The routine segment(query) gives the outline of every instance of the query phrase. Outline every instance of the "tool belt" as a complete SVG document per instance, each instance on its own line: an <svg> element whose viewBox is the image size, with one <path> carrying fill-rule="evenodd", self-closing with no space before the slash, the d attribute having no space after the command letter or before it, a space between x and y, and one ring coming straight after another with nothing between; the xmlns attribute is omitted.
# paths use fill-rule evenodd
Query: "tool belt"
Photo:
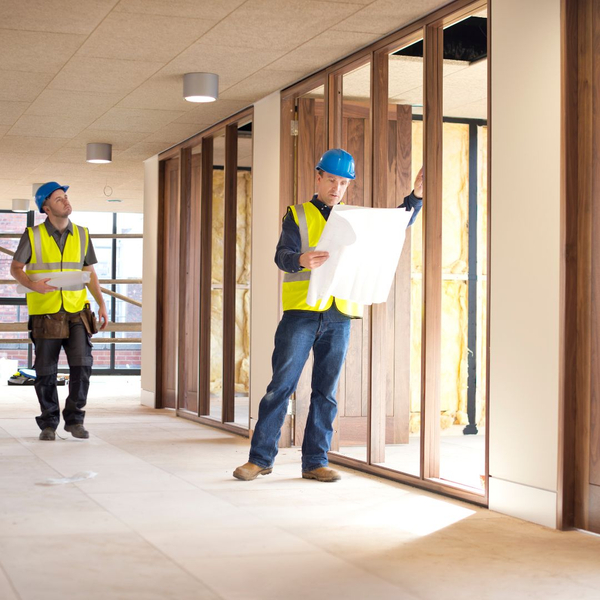
<svg viewBox="0 0 600 600"><path fill-rule="evenodd" d="M43 315L31 315L31 331L33 339L64 339L69 338L70 332L70 322L82 322L89 336L98 333L97 324L95 314L91 311L89 303L86 303L85 307L82 311L75 313L71 313L61 312L53 314Z"/></svg>

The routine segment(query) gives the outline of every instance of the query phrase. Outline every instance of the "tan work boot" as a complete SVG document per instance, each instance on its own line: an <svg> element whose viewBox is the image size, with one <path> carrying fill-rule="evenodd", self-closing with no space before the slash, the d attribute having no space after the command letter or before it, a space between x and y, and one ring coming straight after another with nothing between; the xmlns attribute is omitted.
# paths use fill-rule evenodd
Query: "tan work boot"
<svg viewBox="0 0 600 600"><path fill-rule="evenodd" d="M233 476L238 479L246 481L250 481L256 479L260 475L269 475L272 471L272 467L264 468L254 464L250 462L247 463L235 469Z"/></svg>
<svg viewBox="0 0 600 600"><path fill-rule="evenodd" d="M340 473L331 468L325 467L321 467L310 471L302 472L302 478L308 479L312 479L323 482L332 482L337 481L341 479Z"/></svg>

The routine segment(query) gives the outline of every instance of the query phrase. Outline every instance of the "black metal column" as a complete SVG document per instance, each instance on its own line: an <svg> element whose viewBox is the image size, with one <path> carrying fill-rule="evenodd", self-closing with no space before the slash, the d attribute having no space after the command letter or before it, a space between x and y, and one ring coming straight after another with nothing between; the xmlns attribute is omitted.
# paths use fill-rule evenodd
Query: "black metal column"
<svg viewBox="0 0 600 600"><path fill-rule="evenodd" d="M476 376L477 362L476 348L477 342L477 286L478 282L477 273L477 206L478 186L477 177L478 173L477 164L478 155L477 132L477 124L469 123L469 201L468 232L468 336L467 344L468 350L467 412L469 423L463 430L463 435L478 434L476 423L476 402L477 380Z"/></svg>

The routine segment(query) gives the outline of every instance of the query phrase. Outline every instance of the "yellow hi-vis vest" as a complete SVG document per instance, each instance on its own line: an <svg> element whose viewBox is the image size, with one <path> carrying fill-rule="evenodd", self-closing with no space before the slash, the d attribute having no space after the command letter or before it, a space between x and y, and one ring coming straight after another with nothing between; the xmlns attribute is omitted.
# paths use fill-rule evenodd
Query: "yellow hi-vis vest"
<svg viewBox="0 0 600 600"><path fill-rule="evenodd" d="M27 227L31 248L31 262L25 266L28 274L47 273L49 277L52 273L64 271L82 271L89 242L89 234L87 228L73 225L73 234L67 236L62 254L56 241L49 234L43 223L34 227ZM88 299L85 287L82 283L81 289L73 291L60 289L44 294L33 292L26 293L29 315L54 314L59 312L62 305L67 313L74 313L83 310Z"/></svg>
<svg viewBox="0 0 600 600"><path fill-rule="evenodd" d="M362 317L364 305L338 298L331 298L324 304L320 300L314 308L306 303L311 273L311 269L303 269L296 273L285 273L284 277L282 295L283 310L301 310L322 312L330 309L334 301L339 311L351 317ZM316 206L310 202L302 203L290 207L294 219L299 228L301 240L301 253L313 251L317 245L325 226L326 221Z"/></svg>

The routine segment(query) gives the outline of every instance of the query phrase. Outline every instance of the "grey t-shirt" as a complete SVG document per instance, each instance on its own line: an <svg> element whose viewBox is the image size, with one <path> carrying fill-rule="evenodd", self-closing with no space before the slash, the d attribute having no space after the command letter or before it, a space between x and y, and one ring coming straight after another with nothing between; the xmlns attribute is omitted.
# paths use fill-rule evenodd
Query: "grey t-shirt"
<svg viewBox="0 0 600 600"><path fill-rule="evenodd" d="M53 226L49 219L46 219L45 224L47 232L56 242L62 254L68 235L73 235L73 224L69 219L67 227L62 234ZM30 262L32 253L28 231L26 230L21 238L13 259L19 262L26 264ZM84 261L84 267L98 263L91 239L89 239L88 247Z"/></svg>

